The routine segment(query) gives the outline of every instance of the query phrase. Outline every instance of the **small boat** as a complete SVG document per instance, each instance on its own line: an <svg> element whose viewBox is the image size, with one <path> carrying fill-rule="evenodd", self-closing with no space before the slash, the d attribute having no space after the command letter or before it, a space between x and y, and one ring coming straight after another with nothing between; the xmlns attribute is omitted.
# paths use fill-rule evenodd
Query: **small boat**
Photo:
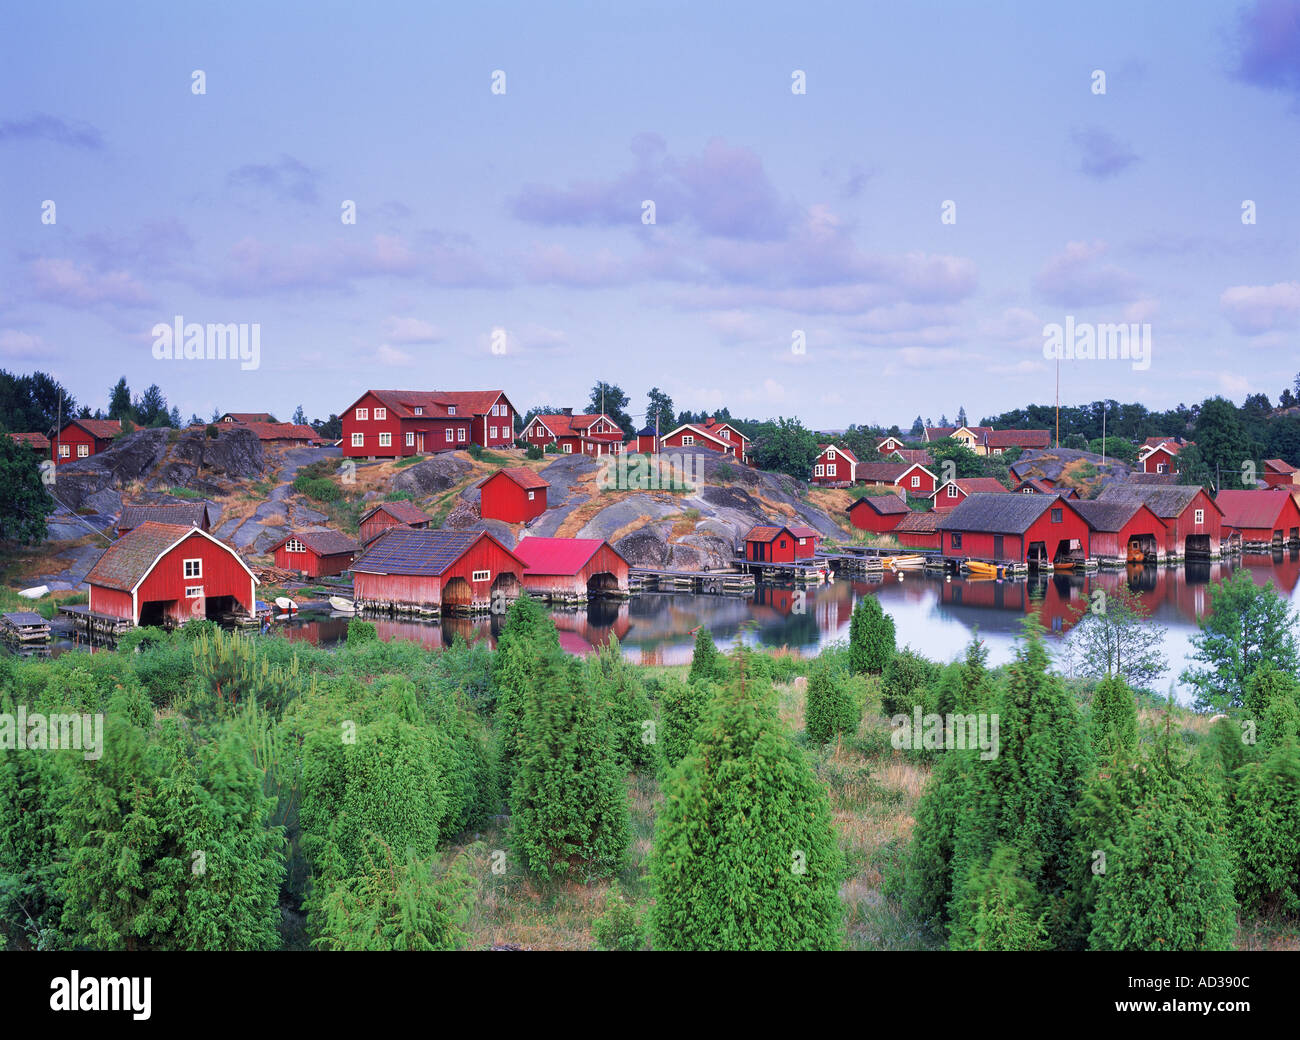
<svg viewBox="0 0 1300 1040"><path fill-rule="evenodd" d="M277 597L274 601L276 608L282 612L292 614L296 613L298 609L297 605L293 600L286 597Z"/></svg>
<svg viewBox="0 0 1300 1040"><path fill-rule="evenodd" d="M328 601L332 609L341 613L355 613L355 605L351 600L338 596L330 596Z"/></svg>
<svg viewBox="0 0 1300 1040"><path fill-rule="evenodd" d="M49 593L49 586L42 585L18 591L18 595L22 598L36 600Z"/></svg>
<svg viewBox="0 0 1300 1040"><path fill-rule="evenodd" d="M924 556L920 555L902 555L891 558L890 566L895 569L920 567L924 566L925 560Z"/></svg>
<svg viewBox="0 0 1300 1040"><path fill-rule="evenodd" d="M966 564L972 577L992 578L996 578L998 574L998 569L995 564L987 563L980 561L970 561Z"/></svg>
<svg viewBox="0 0 1300 1040"><path fill-rule="evenodd" d="M1062 572L1075 570L1076 565L1076 561L1067 559L1053 562L1053 570Z"/></svg>

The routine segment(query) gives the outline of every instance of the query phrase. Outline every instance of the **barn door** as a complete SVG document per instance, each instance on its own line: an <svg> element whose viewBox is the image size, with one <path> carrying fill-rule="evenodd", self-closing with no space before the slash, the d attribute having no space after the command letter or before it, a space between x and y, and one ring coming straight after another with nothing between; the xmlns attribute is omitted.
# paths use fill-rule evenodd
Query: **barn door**
<svg viewBox="0 0 1300 1040"><path fill-rule="evenodd" d="M996 560L1000 560L1004 557L1003 540L1003 535L994 535L993 544L993 554Z"/></svg>

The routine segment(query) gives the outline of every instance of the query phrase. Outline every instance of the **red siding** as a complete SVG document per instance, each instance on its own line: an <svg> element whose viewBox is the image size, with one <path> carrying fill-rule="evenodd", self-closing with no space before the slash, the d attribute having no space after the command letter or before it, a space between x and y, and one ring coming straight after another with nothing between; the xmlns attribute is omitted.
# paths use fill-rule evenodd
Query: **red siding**
<svg viewBox="0 0 1300 1040"><path fill-rule="evenodd" d="M346 570L351 562L352 554L348 553L321 556L309 549L302 552L290 552L285 544L276 549L274 556L276 566L281 568L300 571L309 577L329 576L339 574Z"/></svg>
<svg viewBox="0 0 1300 1040"><path fill-rule="evenodd" d="M446 591L454 579L461 578L470 585L470 604L480 607L490 606L492 585L501 574L512 575L518 584L522 585L522 569L515 558L490 538L484 537L475 542L442 576L381 575L354 572L354 592L356 601L364 603L398 604L436 609L442 605ZM473 582L472 577L474 570L489 570L487 581Z"/></svg>
<svg viewBox="0 0 1300 1040"><path fill-rule="evenodd" d="M1222 535L1222 515L1208 494L1201 490L1179 516L1165 519L1166 533L1166 551L1171 554L1185 555L1186 541L1189 536L1209 535L1210 552L1218 553ZM1204 510L1203 523L1195 524L1195 512L1199 509Z"/></svg>
<svg viewBox="0 0 1300 1040"><path fill-rule="evenodd" d="M227 547L194 533L162 557L139 588L136 599L138 608L142 611L146 603L160 601L173 605L166 613L175 617L203 616L203 600L231 595L250 613L254 612L255 595L253 581L234 552ZM184 578L183 560L196 557L202 560L201 578ZM190 586L203 586L204 599L186 600L185 589Z"/></svg>
<svg viewBox="0 0 1300 1040"><path fill-rule="evenodd" d="M1028 562L1030 546L1036 542L1045 542L1048 559L1056 558L1061 541L1078 540L1085 557L1090 553L1090 529L1082 517L1063 501L1057 500L1022 536L1018 533L1006 533L1002 535L1001 553L997 552L996 534L991 532L955 532L951 530L940 530L942 550L945 556L999 561L1012 560ZM1061 522L1052 522L1051 517L1054 509L1062 509ZM961 547L953 547L954 533L961 534Z"/></svg>
<svg viewBox="0 0 1300 1040"><path fill-rule="evenodd" d="M847 484L852 483L854 476L854 463L845 455L841 449L835 448L835 459L829 458L832 448L828 447L821 452L815 460L811 482L817 484ZM823 475L817 475L817 466L823 466Z"/></svg>
<svg viewBox="0 0 1300 1040"><path fill-rule="evenodd" d="M1176 457L1164 449L1158 449L1146 457L1143 462L1143 468L1146 473L1178 473ZM1159 469L1162 464L1166 469Z"/></svg>
<svg viewBox="0 0 1300 1040"><path fill-rule="evenodd" d="M541 592L560 591L581 595L587 593L587 584L591 577L602 572L612 573L617 580L619 591L626 591L628 587L629 567L627 562L607 545L598 549L584 567L575 574L553 575L531 572L525 575L523 581L525 587Z"/></svg>
<svg viewBox="0 0 1300 1040"><path fill-rule="evenodd" d="M1135 512L1128 522L1118 532L1092 531L1089 555L1095 558L1126 559L1129 540L1139 537L1146 536L1154 538L1159 554L1163 554L1166 534L1164 524L1149 508L1143 507Z"/></svg>
<svg viewBox="0 0 1300 1040"><path fill-rule="evenodd" d="M97 438L78 426L69 426L59 434L51 444L51 458L59 465L97 454L107 449L113 442L108 438ZM60 457L58 453L60 443L68 448L68 457ZM87 455L79 455L79 445L86 445Z"/></svg>
<svg viewBox="0 0 1300 1040"><path fill-rule="evenodd" d="M936 486L936 479L923 467L916 465L900 477L898 485L909 495L917 498L933 496ZM913 478L917 478L917 485L913 486L912 482Z"/></svg>
<svg viewBox="0 0 1300 1040"><path fill-rule="evenodd" d="M92 612L134 621L132 610L132 598L130 593L91 584L89 598L89 607Z"/></svg>
<svg viewBox="0 0 1300 1040"><path fill-rule="evenodd" d="M728 443L725 447L717 441L690 431L682 431L671 437L666 436L662 438L661 450L665 447L674 447L678 448L687 447L683 442L683 438L689 436L694 437L694 443L688 447L704 448L717 452L735 456L737 452L737 445Z"/></svg>
<svg viewBox="0 0 1300 1040"><path fill-rule="evenodd" d="M345 457L406 457L423 453L432 453L465 448L474 441L472 429L474 421L472 416L441 417L437 416L415 416L400 419L388 408L384 419L376 420L374 409L388 407L370 392L353 404L342 418L342 449ZM367 419L361 420L355 416L359 408L367 409ZM388 434L392 443L387 445L379 444L381 434ZM361 445L353 445L353 435L360 433L364 439ZM414 443L406 444L408 432ZM446 439L450 430L451 440Z"/></svg>
<svg viewBox="0 0 1300 1040"><path fill-rule="evenodd" d="M906 514L902 512L882 516L869 506L865 504L859 505L855 503L847 512L854 527L875 533L883 533L892 531Z"/></svg>
<svg viewBox="0 0 1300 1040"><path fill-rule="evenodd" d="M497 473L486 481L481 489L480 515L487 519L494 519L512 523L523 523L540 515L547 509L547 488L524 489L504 473ZM529 499L530 492L534 498Z"/></svg>
<svg viewBox="0 0 1300 1040"><path fill-rule="evenodd" d="M783 531L770 542L746 541L746 559L753 561L780 563L794 563L799 550L796 539L787 531ZM802 555L811 556L813 552L807 551Z"/></svg>

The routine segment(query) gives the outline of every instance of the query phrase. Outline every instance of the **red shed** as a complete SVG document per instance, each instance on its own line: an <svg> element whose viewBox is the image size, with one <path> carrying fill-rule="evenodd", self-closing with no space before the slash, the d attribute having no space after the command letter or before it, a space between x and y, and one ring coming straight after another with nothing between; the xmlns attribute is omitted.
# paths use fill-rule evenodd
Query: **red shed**
<svg viewBox="0 0 1300 1040"><path fill-rule="evenodd" d="M912 548L933 549L940 549L940 539L937 524L944 514L909 510L899 521L892 531L901 545Z"/></svg>
<svg viewBox="0 0 1300 1040"><path fill-rule="evenodd" d="M524 562L523 585L528 592L545 598L573 601L600 595L625 595L628 591L629 564L607 541L597 539L540 537L524 537L515 547L514 554Z"/></svg>
<svg viewBox="0 0 1300 1040"><path fill-rule="evenodd" d="M1266 490L1238 489L1220 491L1215 500L1223 513L1223 528L1226 534L1240 537L1243 547L1275 549L1300 543L1300 507L1293 496L1284 488Z"/></svg>
<svg viewBox="0 0 1300 1040"><path fill-rule="evenodd" d="M849 506L847 513L854 527L876 533L892 532L905 515L910 511L906 503L900 496L893 494L866 495L858 499Z"/></svg>
<svg viewBox="0 0 1300 1040"><path fill-rule="evenodd" d="M1016 561L1042 566L1069 561L1080 563L1088 557L1090 533L1088 524L1071 503L1058 496L1011 494L979 493L971 494L939 520L937 527L941 537L941 548L945 557L1003 562Z"/></svg>
<svg viewBox="0 0 1300 1040"><path fill-rule="evenodd" d="M7 434L11 439L28 445L43 456L51 450L51 442L45 434L37 432L14 432Z"/></svg>
<svg viewBox="0 0 1300 1040"><path fill-rule="evenodd" d="M257 579L235 551L206 532L185 526L145 522L109 546L85 577L90 588L89 605L93 613L127 619L138 625L158 625L198 618L216 618L239 607L250 615L254 612Z"/></svg>
<svg viewBox="0 0 1300 1040"><path fill-rule="evenodd" d="M540 515L547 509L547 490L550 484L528 467L505 467L480 483L480 515L486 519L493 519L511 523L525 523Z"/></svg>
<svg viewBox="0 0 1300 1040"><path fill-rule="evenodd" d="M347 570L360 547L356 541L343 533L322 528L315 528L294 532L272 548L276 567L299 571L309 577L319 577L339 574Z"/></svg>
<svg viewBox="0 0 1300 1040"><path fill-rule="evenodd" d="M1137 462L1145 473L1175 474L1179 472L1177 458L1182 449L1195 443L1181 437L1165 438L1153 437L1146 440L1138 451Z"/></svg>
<svg viewBox="0 0 1300 1040"><path fill-rule="evenodd" d="M1093 559L1115 562L1158 562L1164 555L1165 528L1163 522L1145 503L1135 499L1106 501L1082 500L1071 503L1091 528L1090 555Z"/></svg>
<svg viewBox="0 0 1300 1040"><path fill-rule="evenodd" d="M1264 459L1264 467L1263 480L1270 487L1276 487L1281 486L1289 489L1300 485L1300 470L1281 459Z"/></svg>
<svg viewBox="0 0 1300 1040"><path fill-rule="evenodd" d="M196 527L203 531L211 531L212 505L206 501L189 501L174 499L170 502L131 504L124 504L122 513L116 526L118 535L123 535L146 522L151 522L187 527Z"/></svg>
<svg viewBox="0 0 1300 1040"><path fill-rule="evenodd" d="M1130 482L1108 486L1099 497L1098 501L1113 501L1117 499L1136 498L1146 503L1166 526L1164 553L1173 558L1199 557L1203 558L1216 557L1220 554L1222 530L1222 510L1201 486L1189 485L1155 485Z"/></svg>
<svg viewBox="0 0 1300 1040"><path fill-rule="evenodd" d="M758 525L752 528L745 536L745 559L756 562L789 563L812 558L821 537L820 533L810 527L802 525L786 526Z"/></svg>
<svg viewBox="0 0 1300 1040"><path fill-rule="evenodd" d="M399 613L446 613L486 611L517 597L522 586L523 561L486 531L418 530L399 526L386 531L369 544L352 566L356 606Z"/></svg>
<svg viewBox="0 0 1300 1040"><path fill-rule="evenodd" d="M117 420L76 419L68 421L55 436L51 449L52 457L58 466L75 459L84 459L106 450L111 444L114 437L121 433L121 422Z"/></svg>
<svg viewBox="0 0 1300 1040"><path fill-rule="evenodd" d="M407 500L396 500L378 504L362 514L359 520L360 539L363 544L367 543L384 531L392 527L403 526L415 529L426 529L433 519Z"/></svg>

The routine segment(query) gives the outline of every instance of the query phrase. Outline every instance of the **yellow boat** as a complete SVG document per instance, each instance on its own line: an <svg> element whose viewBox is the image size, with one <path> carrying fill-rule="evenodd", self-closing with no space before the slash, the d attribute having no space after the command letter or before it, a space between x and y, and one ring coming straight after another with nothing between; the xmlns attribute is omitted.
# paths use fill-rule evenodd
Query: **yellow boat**
<svg viewBox="0 0 1300 1040"><path fill-rule="evenodd" d="M996 565L979 561L968 561L967 566L969 573L975 577L997 577L998 569Z"/></svg>

